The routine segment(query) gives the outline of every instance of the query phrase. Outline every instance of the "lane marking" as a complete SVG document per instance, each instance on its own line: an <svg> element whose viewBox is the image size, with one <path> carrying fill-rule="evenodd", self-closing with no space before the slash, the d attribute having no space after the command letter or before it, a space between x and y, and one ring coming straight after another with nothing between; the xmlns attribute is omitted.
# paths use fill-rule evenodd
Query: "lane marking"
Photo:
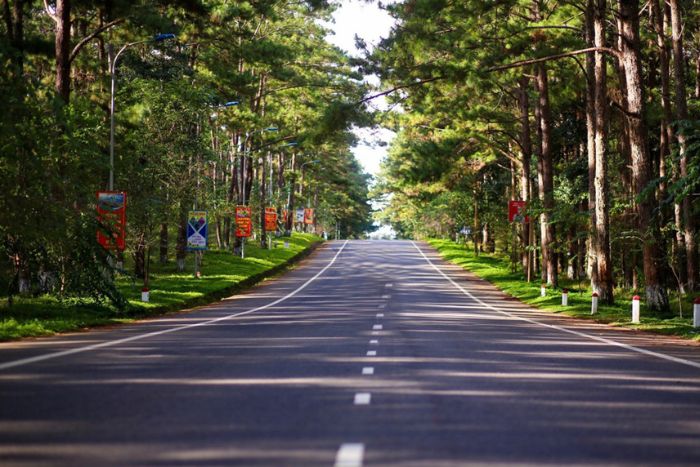
<svg viewBox="0 0 700 467"><path fill-rule="evenodd" d="M376 313L376 318L383 318L384 316L384 314L382 313L378 313L377 315Z"/></svg>
<svg viewBox="0 0 700 467"><path fill-rule="evenodd" d="M393 283L388 283L386 284L385 285L386 288L391 288L393 287Z"/></svg>
<svg viewBox="0 0 700 467"><path fill-rule="evenodd" d="M545 323L532 319L512 314L487 303L478 298L465 289L448 276L428 258L415 242L412 241L413 246L417 249L426 261L430 265L454 286L467 296L484 306L496 312L509 317L547 328L556 330L592 340L609 345L619 347L634 352L659 358L665 360L700 369L700 363L661 353L648 350L602 337L596 336L554 325Z"/></svg>
<svg viewBox="0 0 700 467"><path fill-rule="evenodd" d="M381 330L383 329L383 325L379 324L375 324L374 326L373 324L373 330Z"/></svg>
<svg viewBox="0 0 700 467"><path fill-rule="evenodd" d="M272 307L294 296L304 289L314 281L333 265L349 241L346 240L329 263L315 275L309 279L296 289L284 296L272 302L246 311L225 316L209 320L202 322L183 325L172 328L151 332L130 337L77 348L8 362L0 365L0 370L3 370L57 358L104 348L148 338L167 334L198 327L205 326L246 315Z"/></svg>
<svg viewBox="0 0 700 467"><path fill-rule="evenodd" d="M373 339L369 341L369 344L372 345L378 345L379 343L380 342L376 339Z"/></svg>
<svg viewBox="0 0 700 467"><path fill-rule="evenodd" d="M343 443L340 447L336 455L334 467L362 467L364 454L364 444L358 443Z"/></svg>
<svg viewBox="0 0 700 467"><path fill-rule="evenodd" d="M391 295L387 294L383 295L380 297L383 299L390 299Z"/></svg>
<svg viewBox="0 0 700 467"><path fill-rule="evenodd" d="M380 332L376 331L374 331L373 330L372 335L380 335Z"/></svg>
<svg viewBox="0 0 700 467"><path fill-rule="evenodd" d="M378 309L384 309L386 306L386 304L380 304L379 306L378 304Z"/></svg>
<svg viewBox="0 0 700 467"><path fill-rule="evenodd" d="M356 393L354 399L354 404L357 405L369 405L371 401L371 394L369 393Z"/></svg>
<svg viewBox="0 0 700 467"><path fill-rule="evenodd" d="M363 375L373 375L374 373L374 367L363 367L362 372Z"/></svg>
<svg viewBox="0 0 700 467"><path fill-rule="evenodd" d="M373 351L367 351L367 352L366 356L368 356L372 357L377 355L377 351L371 350Z"/></svg>

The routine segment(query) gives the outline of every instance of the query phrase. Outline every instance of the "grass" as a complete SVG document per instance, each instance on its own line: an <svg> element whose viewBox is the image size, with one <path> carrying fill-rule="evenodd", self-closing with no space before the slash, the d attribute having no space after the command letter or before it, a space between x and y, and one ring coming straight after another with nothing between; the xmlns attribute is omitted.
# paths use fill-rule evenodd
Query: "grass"
<svg viewBox="0 0 700 467"><path fill-rule="evenodd" d="M208 303L232 294L284 269L287 265L305 254L321 239L313 234L295 234L289 240L289 249L283 248L283 239L276 240L277 247L270 250L261 249L252 242L246 243L245 260L235 256L230 252L213 250L204 253L202 265L202 277L198 279L193 276L194 266L194 255L188 255L184 273L177 272L174 261L163 266L152 260L149 288L151 300L147 303L141 302L142 281L128 276L118 276L117 286L128 302L127 308L121 311L106 303L98 303L93 300L60 300L53 296L46 296L27 298L16 298L12 306L7 306L7 300L0 300L0 341L51 335L56 333L82 330L90 327L114 325Z"/></svg>
<svg viewBox="0 0 700 467"><path fill-rule="evenodd" d="M504 292L528 304L544 310L584 319L590 319L615 326L638 329L700 341L700 329L694 329L692 325L692 298L686 298L681 304L683 308L682 319L680 316L678 299L674 296L671 302L671 307L676 316L657 316L646 310L642 299L640 324L631 324L631 300L633 292L626 290L615 290L615 305L600 305L596 315L591 315L591 295L588 282L580 283L576 281L562 280L560 286L569 289L569 306L561 306L561 290L548 289L545 297L540 296L540 281L528 283L521 272L512 272L508 258L495 254L481 254L477 257L472 250L452 241L432 239L428 242L436 248L443 258L466 269L491 283Z"/></svg>

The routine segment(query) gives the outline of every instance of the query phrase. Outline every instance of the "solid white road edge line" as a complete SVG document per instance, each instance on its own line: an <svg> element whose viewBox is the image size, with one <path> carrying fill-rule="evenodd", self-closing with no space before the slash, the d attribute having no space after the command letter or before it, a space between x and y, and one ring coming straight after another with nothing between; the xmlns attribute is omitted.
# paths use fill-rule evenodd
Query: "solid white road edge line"
<svg viewBox="0 0 700 467"><path fill-rule="evenodd" d="M669 355L644 349L605 338L596 336L554 325L544 323L531 319L515 315L500 309L481 300L462 287L446 274L428 258L415 242L412 241L413 246L417 249L426 261L447 280L464 294L471 298L482 305L498 313L533 324L552 329L589 339L609 345L619 347L631 351L700 369L700 363Z"/></svg>
<svg viewBox="0 0 700 467"><path fill-rule="evenodd" d="M77 348L64 351L46 354L4 363L0 365L0 370L8 369L79 353L85 352L157 336L193 328L209 325L223 321L246 315L272 307L292 297L304 289L321 275L334 264L336 260L347 244L349 240L346 240L329 263L320 271L297 288L285 296L265 305L260 306L246 311L225 316L198 323L183 325L168 329L148 333L125 338Z"/></svg>
<svg viewBox="0 0 700 467"><path fill-rule="evenodd" d="M358 443L343 443L340 447L337 453L334 466L337 467L362 467L364 454L364 444Z"/></svg>

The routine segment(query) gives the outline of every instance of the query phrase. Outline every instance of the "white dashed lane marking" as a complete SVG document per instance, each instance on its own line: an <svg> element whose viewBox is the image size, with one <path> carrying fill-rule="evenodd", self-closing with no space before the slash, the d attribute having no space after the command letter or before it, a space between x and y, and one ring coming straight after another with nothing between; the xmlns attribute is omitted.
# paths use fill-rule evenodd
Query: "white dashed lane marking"
<svg viewBox="0 0 700 467"><path fill-rule="evenodd" d="M334 467L362 467L364 454L364 444L358 443L345 443L340 446L336 456Z"/></svg>
<svg viewBox="0 0 700 467"><path fill-rule="evenodd" d="M374 373L374 368L372 367L363 367L362 372L363 375L373 375Z"/></svg>
<svg viewBox="0 0 700 467"><path fill-rule="evenodd" d="M371 350L372 351L367 351L367 354L365 355L372 357L377 355L377 351Z"/></svg>
<svg viewBox="0 0 700 467"><path fill-rule="evenodd" d="M369 405L371 401L371 394L369 393L356 393L354 399L354 404L357 405Z"/></svg>
<svg viewBox="0 0 700 467"><path fill-rule="evenodd" d="M373 324L373 330L381 330L383 329L383 325L379 324L375 324L374 326Z"/></svg>

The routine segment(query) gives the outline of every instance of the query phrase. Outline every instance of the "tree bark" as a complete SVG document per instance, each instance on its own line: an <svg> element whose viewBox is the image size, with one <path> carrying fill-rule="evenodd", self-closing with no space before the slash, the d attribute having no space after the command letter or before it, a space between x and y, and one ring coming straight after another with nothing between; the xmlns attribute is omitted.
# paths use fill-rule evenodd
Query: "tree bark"
<svg viewBox="0 0 700 467"><path fill-rule="evenodd" d="M70 58L71 50L71 0L56 0L56 19L55 42L55 53L56 71L55 88L57 93L66 105L70 101L71 80L70 74L71 70L71 62Z"/></svg>
<svg viewBox="0 0 700 467"><path fill-rule="evenodd" d="M609 232L608 182L607 169L607 123L608 118L607 83L605 55L601 52L595 52L594 61L594 134L595 158L595 177L594 181L595 189L595 233L598 252L597 259L599 288L594 292L597 292L602 303L612 304L614 300L613 293L612 267ZM596 47L605 47L605 16L606 0L596 0L596 6L593 19L594 41Z"/></svg>
<svg viewBox="0 0 700 467"><path fill-rule="evenodd" d="M168 260L168 223L163 222L165 223L161 223L160 233L159 252L159 256L160 264L167 264Z"/></svg>
<svg viewBox="0 0 700 467"><path fill-rule="evenodd" d="M556 235L554 225L551 221L551 214L554 207L553 184L553 175L551 143L551 113L550 108L547 71L545 63L538 63L536 67L536 79L538 94L540 141L541 150L540 155L540 162L537 166L540 170L540 195L543 205L543 212L541 216L541 244L543 256L543 273L545 273L546 283L553 287L558 287L558 281L557 260L554 245Z"/></svg>
<svg viewBox="0 0 700 467"><path fill-rule="evenodd" d="M178 233L176 245L176 256L177 268L178 272L184 272L185 268L185 261L187 253L186 249L187 237L187 220L186 216L181 216L181 220L178 224Z"/></svg>
<svg viewBox="0 0 700 467"><path fill-rule="evenodd" d="M644 86L642 79L642 66L640 57L638 0L620 0L620 12L621 34L623 41L623 48L621 52L621 58L625 71L627 90L627 117L630 134L630 149L632 160L632 170L636 193L638 200L636 207L637 223L643 242L643 257L646 303L650 311L665 312L669 310L668 298L660 277L659 262L662 254L659 241L659 229L654 217L655 197L653 192L643 193L650 182L651 164L647 142L648 135L644 117L645 113Z"/></svg>
<svg viewBox="0 0 700 467"><path fill-rule="evenodd" d="M594 52L586 53L586 65L587 85L586 108L587 145L588 165L588 208L590 223L590 229L587 248L588 270L592 291L599 294L600 282L598 278L598 248L596 230L596 194L595 183L596 163L595 140L595 60ZM594 9L594 0L588 0L585 21L587 46L593 47L595 43L593 21Z"/></svg>
<svg viewBox="0 0 700 467"><path fill-rule="evenodd" d="M520 199L526 202L530 202L530 166L532 154L532 145L530 131L528 86L529 78L524 75L519 80L518 97L520 117L520 166L521 170L520 177ZM532 264L530 248L530 222L522 222L522 242L523 246L522 261L528 283L532 280Z"/></svg>
<svg viewBox="0 0 700 467"><path fill-rule="evenodd" d="M670 0L673 60L674 66L676 117L678 121L688 120L687 97L685 86L685 60L682 36L682 25L678 0ZM691 293L696 287L698 268L697 251L695 235L695 221L692 215L691 202L689 197L685 197L682 202L681 206L683 222L683 233L685 245L687 283L686 290ZM680 178L688 178L688 148L687 139L682 130L677 133L680 152Z"/></svg>

